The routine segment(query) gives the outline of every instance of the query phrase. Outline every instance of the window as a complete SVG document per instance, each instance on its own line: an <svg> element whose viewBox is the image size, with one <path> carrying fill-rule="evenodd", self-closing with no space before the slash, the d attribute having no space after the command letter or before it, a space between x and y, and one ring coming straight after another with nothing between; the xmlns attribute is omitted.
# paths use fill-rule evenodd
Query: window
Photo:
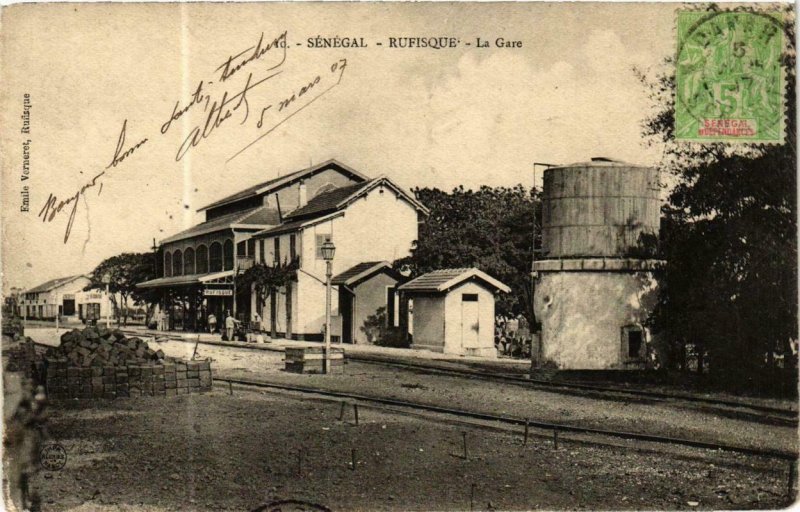
<svg viewBox="0 0 800 512"><path fill-rule="evenodd" d="M295 234L291 234L289 238L289 244L290 260L293 261L297 257L296 242L296 236Z"/></svg>
<svg viewBox="0 0 800 512"><path fill-rule="evenodd" d="M196 270L199 274L208 272L208 250L205 245L201 245L197 248L196 255Z"/></svg>
<svg viewBox="0 0 800 512"><path fill-rule="evenodd" d="M468 294L464 293L466 294L462 294L462 302L478 302L478 294Z"/></svg>
<svg viewBox="0 0 800 512"><path fill-rule="evenodd" d="M178 276L182 275L183 267L182 262L183 264L182 253L180 250L176 250L173 255L173 276Z"/></svg>
<svg viewBox="0 0 800 512"><path fill-rule="evenodd" d="M183 271L184 275L190 275L195 273L195 251L191 248L187 248L184 253L184 269Z"/></svg>
<svg viewBox="0 0 800 512"><path fill-rule="evenodd" d="M323 259L322 249L322 245L327 241L332 241L332 235L328 234L317 234L315 240L316 240L315 249L315 255L316 259Z"/></svg>
<svg viewBox="0 0 800 512"><path fill-rule="evenodd" d="M645 333L640 325L630 325L622 327L621 352L621 357L624 362L640 362L644 359L646 350L645 341Z"/></svg>
<svg viewBox="0 0 800 512"><path fill-rule="evenodd" d="M164 257L164 277L172 277L172 252L166 251Z"/></svg>
<svg viewBox="0 0 800 512"><path fill-rule="evenodd" d="M236 250L237 257L242 257L246 256L246 243L245 241L241 241L237 243L237 252Z"/></svg>
<svg viewBox="0 0 800 512"><path fill-rule="evenodd" d="M638 330L629 330L627 334L628 334L628 340L627 355L629 359L636 359L640 358L643 341L643 335L642 331L637 329Z"/></svg>
<svg viewBox="0 0 800 512"><path fill-rule="evenodd" d="M260 238L259 243L259 253L260 261L262 264L266 262L265 245L265 240Z"/></svg>
<svg viewBox="0 0 800 512"><path fill-rule="evenodd" d="M233 253L234 249L233 246L233 242L230 238L224 242L223 253L224 270L233 270L234 265L233 263L234 257Z"/></svg>
<svg viewBox="0 0 800 512"><path fill-rule="evenodd" d="M247 256L252 257L256 256L255 255L255 239L251 238L252 239L247 240Z"/></svg>
<svg viewBox="0 0 800 512"><path fill-rule="evenodd" d="M209 260L210 272L218 272L223 270L223 263L222 246L219 242L215 242L211 244L209 252Z"/></svg>
<svg viewBox="0 0 800 512"><path fill-rule="evenodd" d="M275 265L278 265L280 262L280 237L276 237L272 240L274 240L274 258L273 260Z"/></svg>

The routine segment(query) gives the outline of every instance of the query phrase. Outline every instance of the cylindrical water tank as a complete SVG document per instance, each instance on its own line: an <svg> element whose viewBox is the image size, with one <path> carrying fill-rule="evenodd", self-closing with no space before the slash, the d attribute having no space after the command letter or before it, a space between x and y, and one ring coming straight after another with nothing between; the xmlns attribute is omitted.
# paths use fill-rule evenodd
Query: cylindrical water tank
<svg viewBox="0 0 800 512"><path fill-rule="evenodd" d="M542 230L544 258L627 257L646 257L653 249L659 230L660 208L658 173L656 169L603 158L592 158L591 161L550 168L544 171Z"/></svg>

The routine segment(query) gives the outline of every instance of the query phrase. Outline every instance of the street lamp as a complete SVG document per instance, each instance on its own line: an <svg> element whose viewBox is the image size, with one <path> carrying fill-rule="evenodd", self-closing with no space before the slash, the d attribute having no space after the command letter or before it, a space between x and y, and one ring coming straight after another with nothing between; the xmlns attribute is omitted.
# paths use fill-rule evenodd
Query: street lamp
<svg viewBox="0 0 800 512"><path fill-rule="evenodd" d="M110 330L110 324L109 311L110 307L109 298L109 285L111 281L111 276L108 272L103 274L101 281L105 284L106 306L106 315L105 313L106 321L106 328Z"/></svg>
<svg viewBox="0 0 800 512"><path fill-rule="evenodd" d="M330 342L331 334L331 315L332 287L331 283L332 277L332 262L335 252L335 246L332 241L328 238L321 247L322 256L326 263L326 313L325 344L324 367L324 373L330 373L330 353L331 347Z"/></svg>

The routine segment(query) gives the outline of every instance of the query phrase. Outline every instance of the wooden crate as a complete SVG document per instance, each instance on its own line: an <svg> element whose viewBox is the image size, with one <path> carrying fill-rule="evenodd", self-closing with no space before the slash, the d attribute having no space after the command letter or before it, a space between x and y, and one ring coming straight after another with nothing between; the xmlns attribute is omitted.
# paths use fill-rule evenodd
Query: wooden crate
<svg viewBox="0 0 800 512"><path fill-rule="evenodd" d="M324 355L324 347L302 347L298 348L290 347L285 348L285 371L293 373L309 374L314 373L323 373ZM335 374L339 374L343 373L344 365L344 350L340 348L332 348L330 358L331 367L329 373Z"/></svg>

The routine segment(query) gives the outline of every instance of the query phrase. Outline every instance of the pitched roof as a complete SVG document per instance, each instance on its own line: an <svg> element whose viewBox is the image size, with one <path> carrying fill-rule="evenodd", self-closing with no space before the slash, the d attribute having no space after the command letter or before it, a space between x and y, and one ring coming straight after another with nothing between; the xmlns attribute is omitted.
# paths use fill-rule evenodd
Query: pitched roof
<svg viewBox="0 0 800 512"><path fill-rule="evenodd" d="M294 231L305 225L307 221L301 220L297 220L299 221L287 222L280 225L260 231L253 235L254 238L262 238L271 236L275 236L280 234L287 233Z"/></svg>
<svg viewBox="0 0 800 512"><path fill-rule="evenodd" d="M312 198L306 205L291 212L285 216L286 220L301 218L307 218L331 212L337 210L340 203L367 186L373 179L364 183L360 183L337 188L318 195Z"/></svg>
<svg viewBox="0 0 800 512"><path fill-rule="evenodd" d="M67 277L53 279L28 290L23 293L39 293L48 291L63 285L67 284L72 281L85 276L81 274Z"/></svg>
<svg viewBox="0 0 800 512"><path fill-rule="evenodd" d="M497 290L508 293L511 291L509 287L485 273L476 268L457 268L453 269L444 269L433 271L418 277L399 287L398 290L402 291L439 293L444 292L467 280L476 279L482 281Z"/></svg>
<svg viewBox="0 0 800 512"><path fill-rule="evenodd" d="M279 216L277 210L264 206L260 206L253 208L228 214L216 218L196 225L188 229L161 240L161 244L177 241L191 237L223 230L227 229L231 229L235 226L240 226L251 227L255 229L262 228L279 224Z"/></svg>
<svg viewBox="0 0 800 512"><path fill-rule="evenodd" d="M332 278L332 284L337 285L352 286L380 272L385 271L394 277L398 280L402 279L402 275L392 269L391 264L386 261L377 261L373 262L362 262L337 275Z"/></svg>
<svg viewBox="0 0 800 512"><path fill-rule="evenodd" d="M365 182L337 188L314 197L306 205L291 212L285 216L285 220L294 220L302 218L312 218L342 209L355 199L380 186L390 188L403 197L418 210L426 214L428 210L413 197L385 176L382 176Z"/></svg>
<svg viewBox="0 0 800 512"><path fill-rule="evenodd" d="M320 164L269 180L247 188L241 191L205 206L199 209L198 212L213 208L272 191L287 185L292 182L299 179L306 178L312 175L327 169L332 168L336 169L351 177L361 181L367 180L367 177L347 166L333 159L330 159Z"/></svg>
<svg viewBox="0 0 800 512"><path fill-rule="evenodd" d="M385 177L379 177L365 182L338 188L325 192L314 197L304 206L295 210L284 216L284 223L278 226L268 228L253 235L256 238L262 238L290 232L309 226L336 215L342 215L343 213L335 214L345 208L354 200L378 186L384 186L394 190L397 194L401 195L419 211L427 215L429 211L422 204Z"/></svg>

